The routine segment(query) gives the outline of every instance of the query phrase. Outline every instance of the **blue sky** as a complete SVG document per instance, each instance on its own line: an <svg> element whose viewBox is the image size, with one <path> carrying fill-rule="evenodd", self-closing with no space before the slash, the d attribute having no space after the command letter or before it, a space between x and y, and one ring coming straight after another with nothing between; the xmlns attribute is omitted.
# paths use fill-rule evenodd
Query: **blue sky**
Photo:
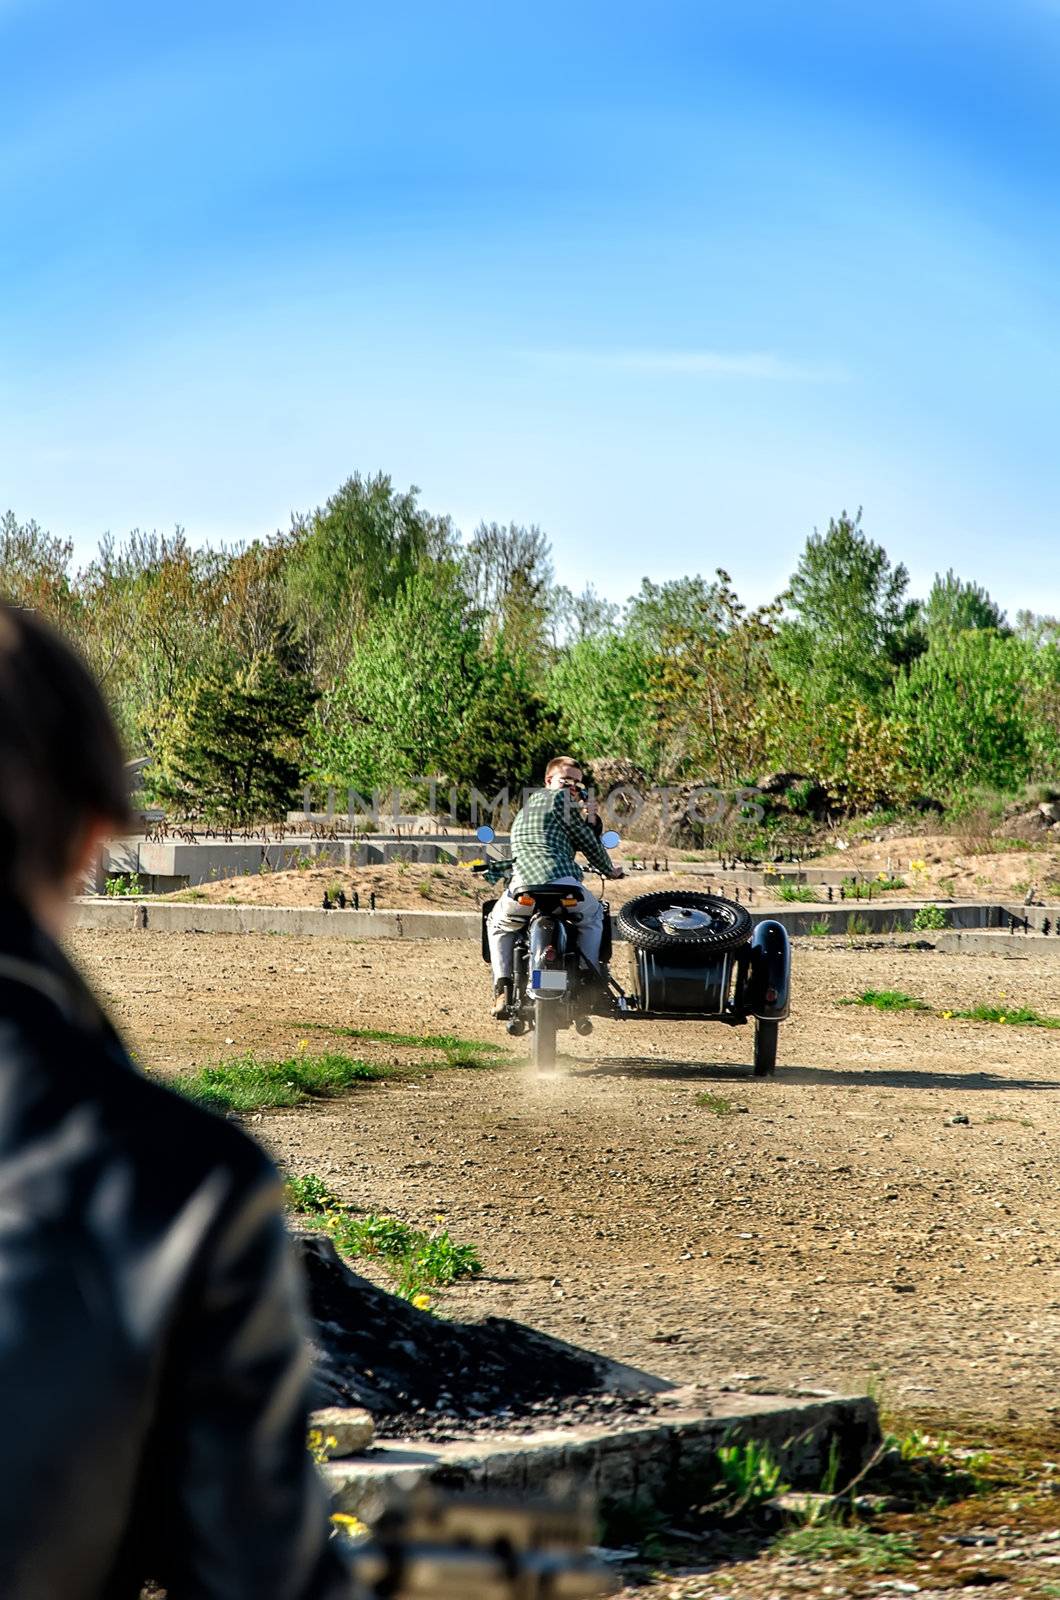
<svg viewBox="0 0 1060 1600"><path fill-rule="evenodd" d="M320 502L352 471L384 470L469 532L481 518L540 522L552 538L560 578L623 599L641 581L726 565L749 600L765 600L782 586L810 529L861 503L866 529L910 568L917 591L948 566L987 585L1004 606L1060 612L1060 452L1056 447L1060 353L1060 1L845 0L469 3L143 4L0 0L0 504L73 538L86 560L101 533L182 524L196 542L254 538Z"/></svg>

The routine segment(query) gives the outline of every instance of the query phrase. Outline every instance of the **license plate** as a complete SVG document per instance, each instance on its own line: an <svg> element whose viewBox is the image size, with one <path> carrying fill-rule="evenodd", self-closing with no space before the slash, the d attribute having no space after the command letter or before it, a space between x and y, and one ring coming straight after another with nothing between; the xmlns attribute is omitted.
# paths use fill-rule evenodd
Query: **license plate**
<svg viewBox="0 0 1060 1600"><path fill-rule="evenodd" d="M534 992L562 992L566 990L567 984L567 974L561 970L549 970L539 969L532 972L531 985Z"/></svg>

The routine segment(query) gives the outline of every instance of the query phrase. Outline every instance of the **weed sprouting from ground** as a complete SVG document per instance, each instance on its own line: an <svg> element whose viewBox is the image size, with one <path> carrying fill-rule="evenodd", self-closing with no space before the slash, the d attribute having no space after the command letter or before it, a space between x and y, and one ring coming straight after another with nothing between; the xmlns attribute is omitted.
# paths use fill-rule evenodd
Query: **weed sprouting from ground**
<svg viewBox="0 0 1060 1600"><path fill-rule="evenodd" d="M808 885L781 885L776 892L778 900L789 902L810 903L817 901L818 893Z"/></svg>
<svg viewBox="0 0 1060 1600"><path fill-rule="evenodd" d="M864 881L848 875L843 881L843 893L845 898L859 900L864 899L869 900L881 892L905 889L907 885L904 879L881 872L874 878Z"/></svg>
<svg viewBox="0 0 1060 1600"><path fill-rule="evenodd" d="M324 1228L342 1254L352 1258L364 1257L378 1260L393 1283L395 1292L423 1311L431 1308L430 1290L481 1274L483 1267L476 1246L456 1243L444 1226L444 1218L438 1216L434 1230L420 1230L396 1217L385 1214L357 1211L343 1204L320 1177L312 1173L286 1179L285 1194L288 1208Z"/></svg>
<svg viewBox="0 0 1060 1600"><path fill-rule="evenodd" d="M835 1003L845 1006L855 1005L872 1007L885 1012L914 1012L934 1015L945 1021L956 1019L1019 1027L1037 1027L1049 1029L1060 1029L1060 1017L1044 1015L1028 1007L1006 1005L1004 994L995 1005L982 1004L965 1010L944 1009L938 1012L921 1000L897 990L874 991L865 989L858 996L841 998Z"/></svg>
<svg viewBox="0 0 1060 1600"><path fill-rule="evenodd" d="M737 1104L725 1097L711 1092L705 1091L695 1096L695 1103L712 1114L720 1116L727 1116L743 1112L747 1109Z"/></svg>
<svg viewBox="0 0 1060 1600"><path fill-rule="evenodd" d="M284 1188L286 1204L293 1211L308 1215L325 1214L340 1204L338 1198L318 1175L311 1173L301 1176L287 1176Z"/></svg>
<svg viewBox="0 0 1060 1600"><path fill-rule="evenodd" d="M845 1525L836 1521L824 1520L791 1529L780 1537L773 1549L780 1555L801 1560L831 1560L873 1571L895 1571L908 1564L915 1554L915 1543L899 1533L879 1533L859 1523Z"/></svg>
<svg viewBox="0 0 1060 1600"><path fill-rule="evenodd" d="M1054 1029L1060 1028L1060 1018L1043 1015L1030 1008L1022 1007L1010 1007L1001 1004L993 1006L981 1005L968 1010L952 1012L953 1017L967 1020L996 1023L1014 1026L1027 1026Z"/></svg>
<svg viewBox="0 0 1060 1600"><path fill-rule="evenodd" d="M146 881L138 874L118 875L107 878L104 888L106 897L140 897L146 892Z"/></svg>
<svg viewBox="0 0 1060 1600"><path fill-rule="evenodd" d="M947 924L946 913L937 905L933 903L928 903L918 908L912 920L912 928L917 931L938 931L946 928Z"/></svg>
<svg viewBox="0 0 1060 1600"><path fill-rule="evenodd" d="M774 1459L768 1447L749 1439L743 1443L723 1444L717 1449L717 1462L722 1484L734 1503L734 1508L748 1509L784 1491L786 1485L782 1482L781 1469Z"/></svg>
<svg viewBox="0 0 1060 1600"><path fill-rule="evenodd" d="M301 1055L283 1060L262 1060L250 1051L243 1056L205 1068L194 1074L175 1080L175 1086L188 1097L217 1110L243 1112L261 1109L297 1106L314 1099L335 1097L359 1083L378 1081L387 1076L387 1069L375 1064L334 1053L313 1057Z"/></svg>
<svg viewBox="0 0 1060 1600"><path fill-rule="evenodd" d="M831 932L831 926L829 921L825 919L817 919L811 922L808 931L810 935L817 936L828 936Z"/></svg>
<svg viewBox="0 0 1060 1600"><path fill-rule="evenodd" d="M873 990L865 990L855 997L843 998L836 1003L842 1005L856 1005L873 1007L883 1011L905 1011L928 1012L931 1008L924 1002L900 991L894 990L877 991Z"/></svg>

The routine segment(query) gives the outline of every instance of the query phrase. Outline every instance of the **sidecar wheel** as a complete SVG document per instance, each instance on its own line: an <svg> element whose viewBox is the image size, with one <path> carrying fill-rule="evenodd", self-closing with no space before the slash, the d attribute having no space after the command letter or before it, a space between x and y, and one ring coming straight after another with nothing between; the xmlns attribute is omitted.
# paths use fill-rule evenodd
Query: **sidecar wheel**
<svg viewBox="0 0 1060 1600"><path fill-rule="evenodd" d="M757 1077L773 1075L776 1068L779 1025L778 1020L758 1018L755 1022L753 1075Z"/></svg>

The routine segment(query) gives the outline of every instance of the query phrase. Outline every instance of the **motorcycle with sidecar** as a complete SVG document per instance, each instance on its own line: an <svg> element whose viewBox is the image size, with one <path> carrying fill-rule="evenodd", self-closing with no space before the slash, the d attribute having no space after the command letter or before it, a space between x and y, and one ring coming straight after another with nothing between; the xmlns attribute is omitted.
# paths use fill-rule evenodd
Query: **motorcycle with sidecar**
<svg viewBox="0 0 1060 1600"><path fill-rule="evenodd" d="M519 1036L531 1031L531 1063L541 1071L555 1066L557 1033L571 1026L580 1035L591 1034L594 1015L623 1020L714 1021L732 1026L754 1021L753 1075L772 1076L776 1066L779 1025L789 1014L791 979L790 941L783 925L771 917L756 921L745 906L718 895L669 889L637 896L619 908L613 921L605 900L600 965L592 967L578 951L576 916L584 892L575 884L520 885L514 896L529 914L515 941L513 979L506 1021L508 1034ZM633 992L626 992L608 970L615 928L632 949ZM494 884L507 883L515 864L488 857L472 868ZM482 908L482 955L489 962L487 918L497 900L486 900ZM496 834L486 825L476 832L487 851ZM612 850L620 841L617 832L602 834L603 846Z"/></svg>

